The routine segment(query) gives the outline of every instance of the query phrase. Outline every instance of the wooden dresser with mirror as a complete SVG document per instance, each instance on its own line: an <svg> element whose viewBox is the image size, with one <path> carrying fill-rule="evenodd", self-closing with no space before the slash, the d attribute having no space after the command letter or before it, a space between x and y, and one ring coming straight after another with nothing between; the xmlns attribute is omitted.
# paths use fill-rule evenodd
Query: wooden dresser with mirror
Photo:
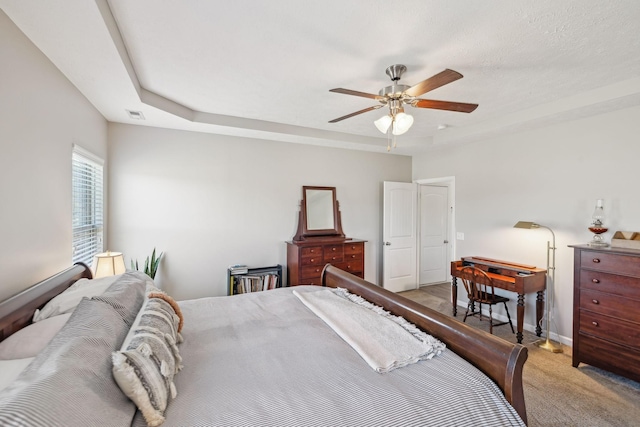
<svg viewBox="0 0 640 427"><path fill-rule="evenodd" d="M304 186L299 215L297 231L291 242L287 242L287 278L288 286L307 285L321 285L320 279L323 268L328 263L364 279L364 240L347 238L342 230L341 218L335 187L324 187Z"/></svg>

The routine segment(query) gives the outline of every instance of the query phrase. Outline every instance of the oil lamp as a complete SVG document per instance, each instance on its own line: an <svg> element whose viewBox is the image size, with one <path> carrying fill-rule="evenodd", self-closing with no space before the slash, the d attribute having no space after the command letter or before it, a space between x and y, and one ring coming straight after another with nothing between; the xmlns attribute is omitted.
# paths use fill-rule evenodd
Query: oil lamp
<svg viewBox="0 0 640 427"><path fill-rule="evenodd" d="M603 199L597 199L596 204L592 217L593 222L588 228L594 235L592 241L588 243L590 246L601 247L606 247L610 245L603 240L602 234L609 230L604 225L604 217L605 219L603 204Z"/></svg>

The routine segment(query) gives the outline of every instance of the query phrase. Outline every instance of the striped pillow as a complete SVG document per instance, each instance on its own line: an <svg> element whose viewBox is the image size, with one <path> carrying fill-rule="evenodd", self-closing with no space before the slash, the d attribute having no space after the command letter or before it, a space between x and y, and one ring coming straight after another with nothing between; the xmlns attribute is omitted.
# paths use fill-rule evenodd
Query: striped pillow
<svg viewBox="0 0 640 427"><path fill-rule="evenodd" d="M177 393L173 381L174 375L182 368L180 355L176 344L182 340L178 330L180 319L168 302L160 298L149 298L141 309L124 341L121 350L113 353L112 357L114 378L122 390L136 405L143 415L149 426L157 426L163 423L164 415L169 399L175 397Z"/></svg>
<svg viewBox="0 0 640 427"><path fill-rule="evenodd" d="M136 412L135 406L121 391L112 374L111 353L120 347L135 316L133 312L130 319L125 319L109 304L84 298L80 303L62 329L23 372L6 388L0 392L0 426L45 426L49 427L98 426L104 427L129 425Z"/></svg>
<svg viewBox="0 0 640 427"><path fill-rule="evenodd" d="M145 300L145 290L147 282L151 281L148 276L135 270L134 272L127 272L123 274L110 286L100 295L90 298L95 301L99 301L110 305L120 314L130 328L140 310Z"/></svg>

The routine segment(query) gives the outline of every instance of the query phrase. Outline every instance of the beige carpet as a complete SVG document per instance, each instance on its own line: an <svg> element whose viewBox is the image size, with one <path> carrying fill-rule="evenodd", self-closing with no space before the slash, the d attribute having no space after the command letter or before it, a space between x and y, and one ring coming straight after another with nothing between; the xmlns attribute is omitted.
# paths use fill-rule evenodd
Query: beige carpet
<svg viewBox="0 0 640 427"><path fill-rule="evenodd" d="M582 364L577 369L571 366L571 348L565 346L563 354L556 354L540 349L533 344L539 338L525 330L523 341L530 353L524 368L523 379L529 426L565 426L588 427L611 426L640 426L640 383ZM450 284L424 286L418 290L403 292L403 296L450 316L452 315L449 294ZM508 325L494 327L494 334L510 341L516 340ZM466 319L469 325L488 331L488 320L480 321L474 317ZM458 306L458 320L462 321L465 309Z"/></svg>

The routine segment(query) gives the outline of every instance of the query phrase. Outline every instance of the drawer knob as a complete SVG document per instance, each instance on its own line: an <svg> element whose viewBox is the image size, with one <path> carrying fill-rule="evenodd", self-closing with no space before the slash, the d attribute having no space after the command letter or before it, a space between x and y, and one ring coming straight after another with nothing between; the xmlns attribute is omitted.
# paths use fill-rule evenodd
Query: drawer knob
<svg viewBox="0 0 640 427"><path fill-rule="evenodd" d="M310 262L313 263L315 262L315 259L311 258L313 259L310 259Z"/></svg>
<svg viewBox="0 0 640 427"><path fill-rule="evenodd" d="M334 247L333 246L332 251L336 251L336 247Z"/></svg>
<svg viewBox="0 0 640 427"><path fill-rule="evenodd" d="M591 280L593 281L591 282L596 283L600 283L600 280L595 278Z"/></svg>
<svg viewBox="0 0 640 427"><path fill-rule="evenodd" d="M595 304L599 304L599 300L595 299L594 299L591 301Z"/></svg>
<svg viewBox="0 0 640 427"><path fill-rule="evenodd" d="M595 263L600 263L600 259L596 258L595 257L592 261Z"/></svg>
<svg viewBox="0 0 640 427"><path fill-rule="evenodd" d="M336 257L332 257L332 260L336 260Z"/></svg>
<svg viewBox="0 0 640 427"><path fill-rule="evenodd" d="M592 325L596 327L600 326L598 325L600 324L596 321L592 321Z"/></svg>
<svg viewBox="0 0 640 427"><path fill-rule="evenodd" d="M320 272L320 269L317 269L314 271L319 272Z"/></svg>
<svg viewBox="0 0 640 427"><path fill-rule="evenodd" d="M311 249L310 252L313 253L316 251L313 249Z"/></svg>

